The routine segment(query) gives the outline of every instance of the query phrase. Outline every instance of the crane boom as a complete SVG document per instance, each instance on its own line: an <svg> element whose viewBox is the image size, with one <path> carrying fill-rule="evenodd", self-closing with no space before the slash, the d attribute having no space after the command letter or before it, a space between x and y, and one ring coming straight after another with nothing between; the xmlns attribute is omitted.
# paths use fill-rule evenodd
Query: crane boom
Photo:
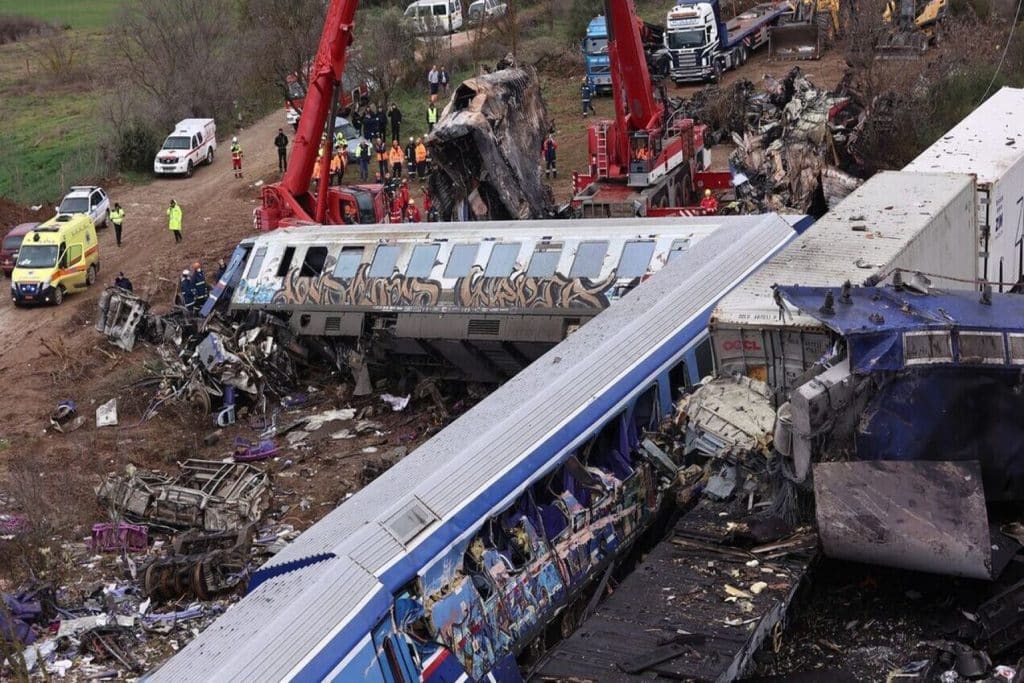
<svg viewBox="0 0 1024 683"><path fill-rule="evenodd" d="M662 106L655 100L653 87L648 69L644 44L633 0L605 0L606 15L608 19L609 50L617 117L626 123L627 130L645 130L660 123ZM619 109L623 106L623 98L629 110L620 114Z"/></svg>
<svg viewBox="0 0 1024 683"><path fill-rule="evenodd" d="M328 5L322 35L310 74L307 92L293 143L287 170L280 182L264 187L262 194L263 205L257 212L257 225L262 229L273 229L284 219L299 221L323 223L328 215L328 183L323 181L327 174L330 155L325 153L319 175L321 179L316 195L310 192L310 182L313 177L325 124L331 115L337 95L336 91L346 65L349 47L352 43L355 12L359 4L359 0L331 0Z"/></svg>

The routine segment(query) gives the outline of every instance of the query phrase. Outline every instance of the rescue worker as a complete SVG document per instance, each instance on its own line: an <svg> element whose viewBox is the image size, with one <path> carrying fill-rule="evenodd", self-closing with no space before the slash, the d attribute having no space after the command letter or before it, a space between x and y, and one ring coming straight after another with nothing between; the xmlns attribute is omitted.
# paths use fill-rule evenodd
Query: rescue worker
<svg viewBox="0 0 1024 683"><path fill-rule="evenodd" d="M114 286L120 288L129 292L133 291L133 286L129 278L127 278L123 272L119 272L114 281Z"/></svg>
<svg viewBox="0 0 1024 683"><path fill-rule="evenodd" d="M288 138L284 133L282 128L279 128L277 135L274 140L274 144L277 149L278 157L279 172L283 172L287 170L287 152Z"/></svg>
<svg viewBox="0 0 1024 683"><path fill-rule="evenodd" d="M642 146L637 149L635 158L638 160L646 161L650 159L650 151L646 146Z"/></svg>
<svg viewBox="0 0 1024 683"><path fill-rule="evenodd" d="M372 140L376 138L378 134L384 132L378 130L377 127L378 122L376 112L375 105L370 105L369 111L363 119L363 130L362 128L363 137L368 140Z"/></svg>
<svg viewBox="0 0 1024 683"><path fill-rule="evenodd" d="M406 215L405 222L413 223L417 223L421 222L421 215L415 204L415 200L411 198L408 201L408 205L406 211Z"/></svg>
<svg viewBox="0 0 1024 683"><path fill-rule="evenodd" d="M197 261L193 263L192 277L191 277L196 311L200 310L205 303L209 295L209 287L200 263Z"/></svg>
<svg viewBox="0 0 1024 683"><path fill-rule="evenodd" d="M374 148L378 164L378 171L381 177L387 176L388 155L388 151L381 138L377 137L375 141Z"/></svg>
<svg viewBox="0 0 1024 683"><path fill-rule="evenodd" d="M185 268L180 276L178 293L177 298L177 303L190 311L194 309L195 303L195 294L194 287L189 270Z"/></svg>
<svg viewBox="0 0 1024 683"><path fill-rule="evenodd" d="M365 140L361 140L356 150L356 156L359 166L359 174L360 180L365 181L368 179L368 170L371 152L371 146L369 142Z"/></svg>
<svg viewBox="0 0 1024 683"><path fill-rule="evenodd" d="M416 160L416 155L415 151L416 147L414 137L410 136L404 151L407 170L407 176L414 179L417 175Z"/></svg>
<svg viewBox="0 0 1024 683"><path fill-rule="evenodd" d="M427 176L427 150L421 138L417 138L415 148L415 159L418 178L423 179Z"/></svg>
<svg viewBox="0 0 1024 683"><path fill-rule="evenodd" d="M401 177L405 158L404 154L399 143L398 139L393 139L391 147L388 154L388 158L390 163L392 175L396 179Z"/></svg>
<svg viewBox="0 0 1024 683"><path fill-rule="evenodd" d="M336 150L347 150L348 144L347 139L344 133L340 130L335 133L334 148Z"/></svg>
<svg viewBox="0 0 1024 683"><path fill-rule="evenodd" d="M400 223L404 221L404 213L405 205L401 200L399 192L391 192L392 197L390 205L389 218L389 223Z"/></svg>
<svg viewBox="0 0 1024 683"><path fill-rule="evenodd" d="M390 121L391 133L393 139L400 139L400 132L403 115L397 105L392 103L388 111L388 117Z"/></svg>
<svg viewBox="0 0 1024 683"><path fill-rule="evenodd" d="M335 185L340 184L344 173L344 165L342 159L342 152L339 150L335 150L330 162L330 175L331 179L330 184Z"/></svg>
<svg viewBox="0 0 1024 683"><path fill-rule="evenodd" d="M182 242L182 210L180 206L176 204L175 200L171 198L169 207L166 212L168 217L168 228L173 234L176 244Z"/></svg>
<svg viewBox="0 0 1024 683"><path fill-rule="evenodd" d="M233 136L230 150L232 161L232 166L235 178L242 178L242 164L243 152L237 138Z"/></svg>
<svg viewBox="0 0 1024 683"><path fill-rule="evenodd" d="M397 190L397 195L403 208L407 205L410 195L408 181L403 179Z"/></svg>
<svg viewBox="0 0 1024 683"><path fill-rule="evenodd" d="M543 159L545 163L545 177L553 177L557 178L556 157L557 144L553 135L549 133L543 144Z"/></svg>
<svg viewBox="0 0 1024 683"><path fill-rule="evenodd" d="M701 208L704 209L706 215L716 215L718 208L718 201L713 195L711 189L705 189L703 198L700 203Z"/></svg>
<svg viewBox="0 0 1024 683"><path fill-rule="evenodd" d="M428 133L432 131L435 125L438 121L439 114L434 102L429 102L427 110L426 117L428 129Z"/></svg>
<svg viewBox="0 0 1024 683"><path fill-rule="evenodd" d="M347 202L344 204L343 215L343 222L346 224L354 224L358 223L357 212L355 207L351 202Z"/></svg>
<svg viewBox="0 0 1024 683"><path fill-rule="evenodd" d="M227 264L224 258L220 257L218 260L218 268L214 279L215 283L220 281L227 269Z"/></svg>
<svg viewBox="0 0 1024 683"><path fill-rule="evenodd" d="M588 114L596 114L596 113L592 105L592 99L594 92L593 88L588 77L583 77L580 93L582 105L582 116L587 118Z"/></svg>
<svg viewBox="0 0 1024 683"><path fill-rule="evenodd" d="M110 211L109 218L114 228L116 244L119 248L122 244L122 236L123 224L125 217L125 213L120 204L115 202L114 209Z"/></svg>

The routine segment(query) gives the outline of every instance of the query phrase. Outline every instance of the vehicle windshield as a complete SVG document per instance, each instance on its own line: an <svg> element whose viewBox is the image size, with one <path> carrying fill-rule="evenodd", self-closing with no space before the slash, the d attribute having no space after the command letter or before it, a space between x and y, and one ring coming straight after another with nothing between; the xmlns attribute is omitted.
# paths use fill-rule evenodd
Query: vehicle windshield
<svg viewBox="0 0 1024 683"><path fill-rule="evenodd" d="M64 199L59 206L58 212L62 214L88 213L89 209L89 203L88 198L82 197L70 197Z"/></svg>
<svg viewBox="0 0 1024 683"><path fill-rule="evenodd" d="M57 245L23 245L20 249L17 262L17 267L26 268L48 268L52 267L56 264L57 256Z"/></svg>
<svg viewBox="0 0 1024 683"><path fill-rule="evenodd" d="M305 97L305 90L302 84L297 81L288 82L287 89L289 99L301 99Z"/></svg>
<svg viewBox="0 0 1024 683"><path fill-rule="evenodd" d="M191 148L191 141L189 137L185 136L169 136L163 145L163 150L187 150Z"/></svg>
<svg viewBox="0 0 1024 683"><path fill-rule="evenodd" d="M587 54L592 55L606 55L608 51L608 42L606 38L588 38L586 41L586 46Z"/></svg>
<svg viewBox="0 0 1024 683"><path fill-rule="evenodd" d="M359 132L355 129L353 125L346 120L341 119L337 119L335 125L335 132L341 132L345 137L349 141L355 140L361 137Z"/></svg>
<svg viewBox="0 0 1024 683"><path fill-rule="evenodd" d="M694 29L692 30L672 31L667 33L669 49L680 49L695 48L703 46L705 42L704 29Z"/></svg>
<svg viewBox="0 0 1024 683"><path fill-rule="evenodd" d="M443 16L447 14L447 7L442 4L438 5L434 5L432 8L434 15L439 16Z"/></svg>
<svg viewBox="0 0 1024 683"><path fill-rule="evenodd" d="M3 250L17 250L20 246L22 242L23 238L22 236L9 236L4 239L2 246Z"/></svg>

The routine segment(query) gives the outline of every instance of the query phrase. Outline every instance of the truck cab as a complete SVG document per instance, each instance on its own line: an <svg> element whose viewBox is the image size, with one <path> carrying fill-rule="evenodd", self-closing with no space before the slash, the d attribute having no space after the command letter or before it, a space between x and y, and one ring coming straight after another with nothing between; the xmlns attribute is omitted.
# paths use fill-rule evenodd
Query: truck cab
<svg viewBox="0 0 1024 683"><path fill-rule="evenodd" d="M611 93L612 87L611 69L608 51L608 37L606 19L602 14L589 21L586 34L581 46L587 78L594 89L595 94L602 93Z"/></svg>
<svg viewBox="0 0 1024 683"><path fill-rule="evenodd" d="M99 268L99 250L95 226L86 214L61 214L38 226L24 236L12 274L11 291L12 300L16 306L43 303L61 304L66 293L86 288L95 282Z"/></svg>
<svg viewBox="0 0 1024 683"><path fill-rule="evenodd" d="M667 13L664 41L672 60L671 73L674 82L717 80L723 72L745 63L752 52L768 42L770 28L784 15L793 12L788 2L768 2L759 4L727 21L723 20L718 0L682 0Z"/></svg>

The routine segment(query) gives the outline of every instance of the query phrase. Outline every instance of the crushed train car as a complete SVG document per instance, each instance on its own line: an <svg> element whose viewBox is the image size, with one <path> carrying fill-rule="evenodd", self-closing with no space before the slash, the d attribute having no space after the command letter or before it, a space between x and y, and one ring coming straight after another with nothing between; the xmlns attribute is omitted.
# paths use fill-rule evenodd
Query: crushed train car
<svg viewBox="0 0 1024 683"><path fill-rule="evenodd" d="M551 127L536 71L531 67L513 67L469 79L458 86L426 141L432 160L432 171L429 182L432 210L436 209L440 220L520 220L544 218L554 214L554 200L550 189L541 180L539 161L542 140Z"/></svg>
<svg viewBox="0 0 1024 683"><path fill-rule="evenodd" d="M131 468L124 475L111 473L96 491L100 503L109 507L116 515L142 523L185 529L203 529L209 531L224 531L237 529L251 522L258 522L270 503L271 491L269 475L249 465L192 459L181 463L181 474L174 476Z"/></svg>

